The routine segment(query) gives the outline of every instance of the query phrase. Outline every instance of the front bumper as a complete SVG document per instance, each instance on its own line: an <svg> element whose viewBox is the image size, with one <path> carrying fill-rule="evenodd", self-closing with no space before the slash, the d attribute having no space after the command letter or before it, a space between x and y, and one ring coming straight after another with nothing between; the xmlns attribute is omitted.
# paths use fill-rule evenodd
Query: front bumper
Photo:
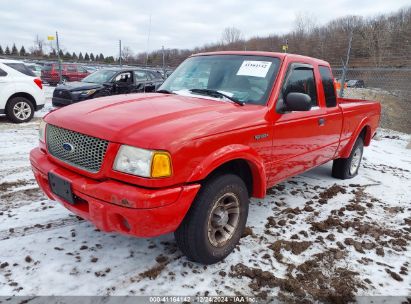
<svg viewBox="0 0 411 304"><path fill-rule="evenodd" d="M163 189L146 189L112 180L98 181L83 176L61 167L49 160L49 156L38 148L34 148L29 155L34 175L38 184L51 200L55 200L77 215L92 222L98 229L108 232L114 232L141 237L152 237L172 232L177 229L191 205L200 187L199 183ZM49 171L70 182L76 200L75 204L71 204L52 192L49 185L48 176Z"/></svg>
<svg viewBox="0 0 411 304"><path fill-rule="evenodd" d="M52 97L52 105L58 107L66 106L77 102L70 99L61 98L57 97Z"/></svg>

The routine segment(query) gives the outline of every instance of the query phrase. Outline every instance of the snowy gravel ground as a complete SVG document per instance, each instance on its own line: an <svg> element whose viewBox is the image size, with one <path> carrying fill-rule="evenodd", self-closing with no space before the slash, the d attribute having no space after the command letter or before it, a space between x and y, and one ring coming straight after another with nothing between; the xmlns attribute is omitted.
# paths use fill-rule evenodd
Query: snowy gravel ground
<svg viewBox="0 0 411 304"><path fill-rule="evenodd" d="M29 165L28 152L37 145L38 119L19 125L10 124L1 116L0 121L0 296L19 295L199 295L256 295L264 299L268 296L278 296L286 301L302 299L328 301L337 296L347 300L355 296L406 296L411 294L411 150L406 148L411 136L388 130L381 130L371 146L366 148L360 174L353 179L343 181L331 178L331 162L282 183L269 190L265 198L252 200L245 234L236 250L222 262L209 267L189 262L177 248L172 234L150 239L141 239L99 232L92 224L78 218L57 203L46 198L37 187ZM36 114L39 118L50 109L51 88L47 88L48 103L43 111Z"/></svg>

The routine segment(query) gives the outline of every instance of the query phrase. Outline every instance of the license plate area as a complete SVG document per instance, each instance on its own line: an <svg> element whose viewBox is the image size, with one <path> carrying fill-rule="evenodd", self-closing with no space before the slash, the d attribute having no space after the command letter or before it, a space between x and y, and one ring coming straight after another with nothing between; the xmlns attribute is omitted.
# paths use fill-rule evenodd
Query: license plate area
<svg viewBox="0 0 411 304"><path fill-rule="evenodd" d="M52 173L48 173L48 178L50 187L52 192L68 202L72 204L75 204L74 196L71 188L71 184L68 180L63 179L56 175Z"/></svg>

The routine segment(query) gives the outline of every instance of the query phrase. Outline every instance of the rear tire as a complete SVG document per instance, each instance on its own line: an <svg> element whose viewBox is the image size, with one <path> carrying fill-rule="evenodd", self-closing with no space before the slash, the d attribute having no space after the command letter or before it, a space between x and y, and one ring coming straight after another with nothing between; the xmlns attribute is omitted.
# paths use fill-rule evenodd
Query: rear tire
<svg viewBox="0 0 411 304"><path fill-rule="evenodd" d="M182 252L192 261L204 264L212 264L220 261L230 254L238 243L243 232L247 221L249 200L247 188L243 180L236 175L230 174L213 177L204 184L180 226L175 233L176 242Z"/></svg>
<svg viewBox="0 0 411 304"><path fill-rule="evenodd" d="M8 119L15 123L23 123L27 122L31 120L34 114L34 106L32 102L28 99L23 97L14 97L8 101L6 108L6 115Z"/></svg>
<svg viewBox="0 0 411 304"><path fill-rule="evenodd" d="M348 179L352 178L358 174L359 166L360 168L363 153L363 149L364 145L362 137L359 137L354 145L350 155L348 158L341 158L334 160L332 170L332 176L336 178L343 179Z"/></svg>

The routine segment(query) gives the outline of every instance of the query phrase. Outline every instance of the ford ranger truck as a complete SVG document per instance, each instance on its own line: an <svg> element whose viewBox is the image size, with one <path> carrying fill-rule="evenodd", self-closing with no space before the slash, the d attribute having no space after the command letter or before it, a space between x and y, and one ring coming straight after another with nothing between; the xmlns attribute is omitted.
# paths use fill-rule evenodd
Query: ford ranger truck
<svg viewBox="0 0 411 304"><path fill-rule="evenodd" d="M155 93L119 95L87 100L49 113L40 124L39 147L31 151L30 158L33 171L37 182L50 199L58 201L75 214L92 222L99 230L141 237L153 237L173 232L179 248L190 260L206 264L215 263L225 258L238 243L246 224L251 197L264 198L267 189L286 179L333 160L332 177L346 179L356 176L360 167L364 146L368 146L376 131L380 118L380 106L379 102L338 98L329 64L322 60L290 54L265 52L214 52L194 55L185 60Z"/></svg>

